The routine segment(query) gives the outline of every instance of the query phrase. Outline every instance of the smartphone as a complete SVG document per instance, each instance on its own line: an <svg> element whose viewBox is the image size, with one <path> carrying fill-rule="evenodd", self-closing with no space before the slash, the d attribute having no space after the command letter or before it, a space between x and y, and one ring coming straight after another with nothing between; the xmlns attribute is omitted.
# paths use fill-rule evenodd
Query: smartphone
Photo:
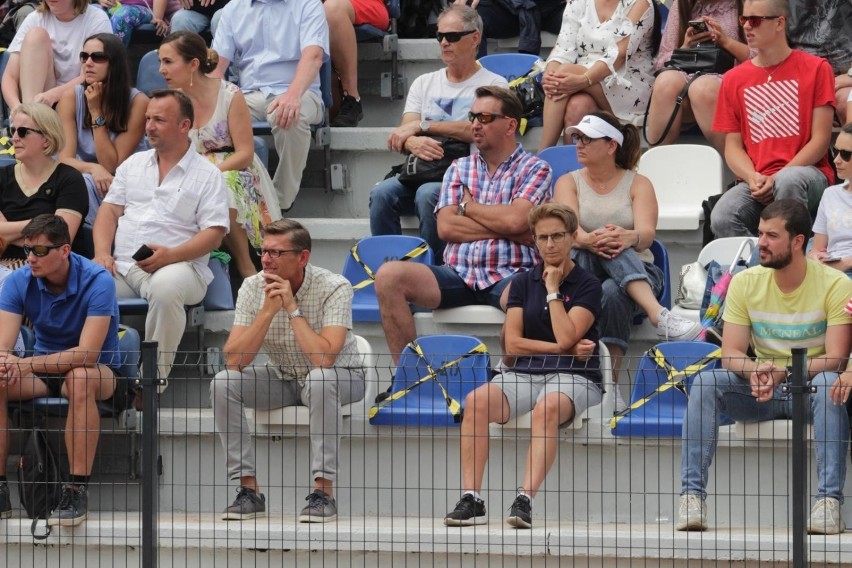
<svg viewBox="0 0 852 568"><path fill-rule="evenodd" d="M842 260L842 257L828 256L823 258L822 257L822 262L825 263L829 263L836 262Z"/></svg>
<svg viewBox="0 0 852 568"><path fill-rule="evenodd" d="M693 28L695 33L702 33L708 31L708 27L705 21L701 20L693 20L688 22L688 25Z"/></svg>
<svg viewBox="0 0 852 568"><path fill-rule="evenodd" d="M132 259L138 262L146 259L151 257L155 252L146 245L144 244L133 254Z"/></svg>

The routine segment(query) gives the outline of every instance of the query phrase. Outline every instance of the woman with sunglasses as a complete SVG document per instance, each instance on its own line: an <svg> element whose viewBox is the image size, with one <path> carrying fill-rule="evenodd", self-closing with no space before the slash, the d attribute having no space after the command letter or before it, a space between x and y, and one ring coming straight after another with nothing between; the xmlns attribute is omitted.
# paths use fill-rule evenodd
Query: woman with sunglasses
<svg viewBox="0 0 852 568"><path fill-rule="evenodd" d="M57 109L62 120L66 142L59 154L60 161L73 167L84 175L89 197L89 211L85 221L92 225L100 204L110 187L116 168L131 154L145 149L144 134L148 97L131 86L130 74L126 51L120 40L112 34L97 34L87 39L79 56L83 69L83 83L64 94Z"/></svg>
<svg viewBox="0 0 852 568"><path fill-rule="evenodd" d="M249 253L249 245L259 249L262 241L261 226L281 218L278 197L268 172L255 154L249 110L244 97L237 86L229 82L208 76L217 66L218 54L207 46L203 39L196 33L182 30L166 36L159 49L160 71L170 88L181 89L193 103L195 118L190 134L197 151L212 161L224 174L229 191L229 203L231 219L230 231L223 241L231 255L241 277L245 278L258 273Z"/></svg>
<svg viewBox="0 0 852 568"><path fill-rule="evenodd" d="M626 122L636 123L643 118L653 81L652 70L653 57L659 45L660 25L656 0L574 0L565 6L561 31L548 60L547 68L542 78L542 85L546 96L543 114L543 128L539 149L556 145L565 128L578 122L584 115L600 110L611 112ZM569 136L566 132L565 143Z"/></svg>
<svg viewBox="0 0 852 568"><path fill-rule="evenodd" d="M108 18L104 12L98 9L88 10L89 0L43 0L34 13L29 15L18 30L8 49L10 57L2 79L2 96L9 108L13 109L23 102L40 102L54 107L66 91L81 82L78 54L86 38L97 33L110 33L112 29Z"/></svg>
<svg viewBox="0 0 852 568"><path fill-rule="evenodd" d="M646 124L646 137L655 145L665 145L674 143L680 134L682 127L697 123L705 137L721 154L724 149L724 133L712 131L712 122L722 76L718 74L707 74L700 76L690 83L687 93L668 131L665 131L677 98L692 76L680 71L669 70L658 75L654 81ZM712 43L730 53L738 63L752 57L737 19L742 10L742 0L673 0L659 51L653 67L658 72L669 61L675 48L690 48L700 44Z"/></svg>
<svg viewBox="0 0 852 568"><path fill-rule="evenodd" d="M47 105L36 103L24 103L12 111L9 130L18 163L0 169L0 236L10 244L6 252L7 256L13 258L27 258L21 247L23 243L22 231L32 218L45 213L58 215L66 221L73 242L88 209L85 183L81 174L72 167L57 161L53 155L66 143L61 122L57 113ZM84 250L78 238L74 250Z"/></svg>
<svg viewBox="0 0 852 568"><path fill-rule="evenodd" d="M834 162L837 172L837 176L845 182L827 188L822 196L813 228L814 234L809 255L813 259L844 272L852 278L852 227L849 222L849 214L852 209L852 189L850 185L852 174L852 122L842 128L836 140L834 150L835 155Z"/></svg>
<svg viewBox="0 0 852 568"><path fill-rule="evenodd" d="M655 236L658 212L657 200L650 180L635 172L640 154L640 134L632 124L623 125L611 114L599 112L584 117L577 125L569 127L566 132L577 146L578 160L585 167L559 177L554 190L554 200L571 206L578 214L580 225L574 245L574 259L577 264L597 276L603 284L603 307L598 321L600 336L611 352L614 371L619 368L621 358L627 350L634 316L644 313L657 329L657 335L666 340L692 340L700 333L700 324L676 316L663 307L656 298L663 286L663 272L653 264L654 258L649 248ZM617 411L624 408L624 403L616 390Z"/></svg>

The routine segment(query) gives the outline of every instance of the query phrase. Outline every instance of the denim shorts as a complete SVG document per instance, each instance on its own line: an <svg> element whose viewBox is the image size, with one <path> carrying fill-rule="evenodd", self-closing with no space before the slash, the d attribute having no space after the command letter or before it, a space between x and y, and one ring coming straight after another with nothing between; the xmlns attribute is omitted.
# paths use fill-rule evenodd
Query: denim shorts
<svg viewBox="0 0 852 568"><path fill-rule="evenodd" d="M490 305L501 310L500 298L504 290L509 284L514 275L505 278L487 288L477 290L470 288L460 275L451 268L445 266L429 266L437 281L441 294L441 300L438 308L443 309L471 305Z"/></svg>

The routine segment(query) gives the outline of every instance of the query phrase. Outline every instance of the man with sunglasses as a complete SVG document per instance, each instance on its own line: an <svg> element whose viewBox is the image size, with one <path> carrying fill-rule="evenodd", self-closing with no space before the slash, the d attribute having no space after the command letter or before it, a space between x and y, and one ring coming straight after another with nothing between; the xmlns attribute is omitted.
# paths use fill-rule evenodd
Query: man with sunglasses
<svg viewBox="0 0 852 568"><path fill-rule="evenodd" d="M10 517L11 507L6 480L6 466L10 439L7 430L7 401L51 396L68 398L70 405L66 426L70 479L63 487L62 501L47 522L53 526L77 526L87 518L87 485L92 469L99 436L100 416L96 409L96 402L113 397L120 360L118 356L118 311L115 288L111 275L102 267L71 251L69 229L64 219L51 213L34 217L22 231L27 265L11 274L5 281L0 298L0 517ZM35 336L35 355L19 359L11 352L24 318L31 321Z"/></svg>
<svg viewBox="0 0 852 568"><path fill-rule="evenodd" d="M250 429L245 416L245 407L269 409L298 405L308 406L312 458L311 466L314 488L299 516L299 522L322 523L336 520L337 505L333 495L333 485L337 478L342 405L362 399L365 391L364 372L352 329L352 287L344 277L310 264L311 240L309 232L298 222L285 219L265 225L261 256L263 272L244 280L239 292L233 328L224 348L227 370L219 373L211 383L211 397L216 427L226 452L229 478L240 483L236 500L223 513L222 520L246 520L266 515L266 501L258 482ZM260 352L267 354L271 362L256 366L252 363Z"/></svg>
<svg viewBox="0 0 852 568"><path fill-rule="evenodd" d="M409 302L429 309L488 304L501 309L505 306L509 280L518 272L533 269L538 259L527 221L528 213L535 206L551 199L551 170L546 162L524 151L514 138L522 110L518 97L505 87L479 87L469 115L476 152L455 161L446 173L436 209L438 231L447 242L443 267L396 261L383 264L376 275L375 286L385 335L395 363L404 347L417 335Z"/></svg>
<svg viewBox="0 0 852 568"><path fill-rule="evenodd" d="M471 124L467 118L477 87L489 85L507 87L507 80L479 66L476 60L477 47L481 41L482 21L475 9L461 5L452 5L443 11L438 20L438 39L446 68L419 76L410 87L401 125L391 133L388 139L388 149L428 161L443 160L444 151L438 137L444 137L473 143ZM402 233L400 219L402 215L414 214L419 218L420 235L432 248L437 263L442 263L445 241L438 235L435 210L441 185L440 180L446 170L447 164L434 182L427 182L417 186L406 185L396 176L381 181L371 190L369 203L371 235L398 235Z"/></svg>
<svg viewBox="0 0 852 568"><path fill-rule="evenodd" d="M789 9L787 0L746 0L740 20L749 47L756 52L755 57L735 67L723 76L712 130L725 133L725 159L740 182L724 193L711 213L711 228L716 237L756 236L760 211L775 199L793 198L815 211L822 193L834 176L827 155L834 112L834 79L831 67L824 59L788 47L786 32Z"/></svg>

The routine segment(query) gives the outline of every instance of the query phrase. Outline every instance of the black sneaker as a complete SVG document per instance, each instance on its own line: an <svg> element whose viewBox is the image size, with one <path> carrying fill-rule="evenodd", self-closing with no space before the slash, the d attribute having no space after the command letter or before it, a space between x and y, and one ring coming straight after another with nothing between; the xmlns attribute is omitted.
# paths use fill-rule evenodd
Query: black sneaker
<svg viewBox="0 0 852 568"><path fill-rule="evenodd" d="M64 484L62 490L62 496L59 504L56 510L50 516L47 521L47 526L62 526L71 527L79 525L87 518L88 510L87 506L88 502L88 494L85 486L76 486L72 484Z"/></svg>
<svg viewBox="0 0 852 568"><path fill-rule="evenodd" d="M530 529L532 525L531 518L531 504L530 499L526 496L519 494L516 498L511 506L509 515L506 521L510 526L523 529Z"/></svg>
<svg viewBox="0 0 852 568"><path fill-rule="evenodd" d="M445 526L468 526L486 524L487 520L485 505L483 500L475 498L471 493L465 493L456 505L454 510L447 514L444 519Z"/></svg>
<svg viewBox="0 0 852 568"><path fill-rule="evenodd" d="M361 103L353 97L344 93L341 103L339 112L331 123L331 127L356 127L363 118L363 111Z"/></svg>
<svg viewBox="0 0 852 568"><path fill-rule="evenodd" d="M237 489L238 494L234 502L231 506L227 507L222 515L222 520L246 520L265 516L265 496L253 490L242 486Z"/></svg>
<svg viewBox="0 0 852 568"><path fill-rule="evenodd" d="M301 511L298 521L301 523L323 523L333 521L337 519L337 510L336 501L330 496L321 490L317 489L306 497L308 504Z"/></svg>
<svg viewBox="0 0 852 568"><path fill-rule="evenodd" d="M12 513L12 508L9 490L6 482L2 482L4 483L0 483L0 518L7 518L11 517Z"/></svg>

